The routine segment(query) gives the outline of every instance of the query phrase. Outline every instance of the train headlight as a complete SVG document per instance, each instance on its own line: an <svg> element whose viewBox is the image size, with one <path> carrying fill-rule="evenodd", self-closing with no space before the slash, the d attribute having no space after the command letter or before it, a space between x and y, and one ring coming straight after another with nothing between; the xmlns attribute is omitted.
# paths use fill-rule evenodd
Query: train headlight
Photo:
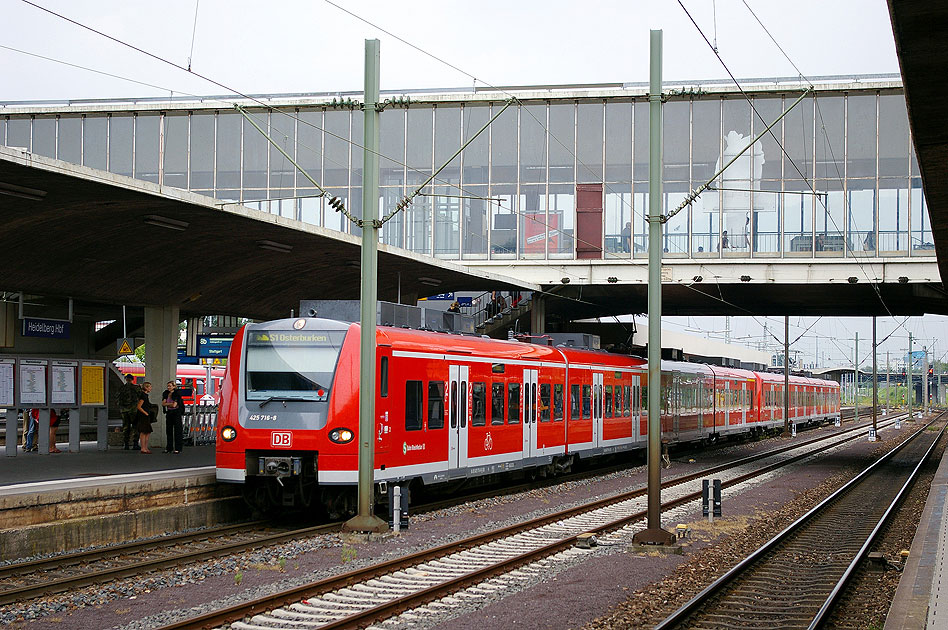
<svg viewBox="0 0 948 630"><path fill-rule="evenodd" d="M236 429L230 426L225 426L221 431L221 435L222 439L226 442L231 442L237 437L237 433Z"/></svg>
<svg viewBox="0 0 948 630"><path fill-rule="evenodd" d="M329 434L329 440L338 444L345 444L351 442L354 438L354 432L345 428L339 428L332 430Z"/></svg>

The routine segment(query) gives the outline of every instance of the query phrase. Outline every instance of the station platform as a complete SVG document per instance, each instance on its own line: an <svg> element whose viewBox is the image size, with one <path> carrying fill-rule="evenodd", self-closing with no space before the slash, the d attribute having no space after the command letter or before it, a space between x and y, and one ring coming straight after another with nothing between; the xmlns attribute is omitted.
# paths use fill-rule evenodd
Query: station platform
<svg viewBox="0 0 948 630"><path fill-rule="evenodd" d="M43 455L19 451L15 457L0 456L0 558L23 558L81 548L119 543L242 520L248 518L248 511L241 497L239 485L217 483L214 466L215 450L213 445L185 447L180 454L166 454L156 447L151 455L117 447L99 451L95 442L81 442L78 452L67 452L61 443L62 453Z"/></svg>
<svg viewBox="0 0 948 630"><path fill-rule="evenodd" d="M948 629L948 511L945 506L948 499L948 456L942 458L932 482L931 487L908 558L884 626L884 630L901 630Z"/></svg>
<svg viewBox="0 0 948 630"><path fill-rule="evenodd" d="M187 447L177 455L163 453L160 447L153 448L151 456L135 450L123 450L121 446L98 451L95 441L81 442L79 452L68 452L64 444L59 445L63 452L56 454L25 453L19 446L16 457L5 457L0 453L0 495L21 491L38 491L55 481L75 483L77 487L105 482L115 483L115 476L148 473L157 473L161 474L188 469L193 474L199 468L214 475L215 452L214 445ZM20 486L41 483L48 485L29 488L15 488Z"/></svg>

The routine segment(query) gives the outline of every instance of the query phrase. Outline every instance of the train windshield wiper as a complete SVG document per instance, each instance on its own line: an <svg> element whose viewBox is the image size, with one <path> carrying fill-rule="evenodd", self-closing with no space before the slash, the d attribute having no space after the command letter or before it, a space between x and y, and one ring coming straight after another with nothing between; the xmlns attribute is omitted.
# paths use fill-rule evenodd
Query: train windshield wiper
<svg viewBox="0 0 948 630"><path fill-rule="evenodd" d="M304 398L297 397L275 396L271 396L266 399L260 403L259 407L262 408L271 402L276 401L280 401L284 403L289 401L296 402L312 402L311 400Z"/></svg>

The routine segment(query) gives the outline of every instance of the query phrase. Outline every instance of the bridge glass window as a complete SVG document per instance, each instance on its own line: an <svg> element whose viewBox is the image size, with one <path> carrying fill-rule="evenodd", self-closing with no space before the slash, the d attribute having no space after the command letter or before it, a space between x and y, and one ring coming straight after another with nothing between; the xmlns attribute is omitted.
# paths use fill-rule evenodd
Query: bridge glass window
<svg viewBox="0 0 948 630"><path fill-rule="evenodd" d="M295 168L284 155L268 142L266 142L267 151L269 151L269 188L293 188L295 177ZM295 129L297 123L291 115L286 115L273 111L270 117L270 137L292 156L293 154L292 147L296 144ZM271 194L270 197L276 197L281 195Z"/></svg>
<svg viewBox="0 0 948 630"><path fill-rule="evenodd" d="M350 112L346 110L325 111L324 123L325 127L324 172L324 180L320 183L326 186L346 186L349 182L349 156L350 146L348 141L350 136Z"/></svg>
<svg viewBox="0 0 948 630"><path fill-rule="evenodd" d="M200 114L196 113L191 115L190 128L190 160L189 164L190 182L190 190L212 190L214 186L214 151L215 117L213 113Z"/></svg>
<svg viewBox="0 0 948 630"><path fill-rule="evenodd" d="M434 430L444 428L444 381L428 381L428 429Z"/></svg>
<svg viewBox="0 0 948 630"><path fill-rule="evenodd" d="M486 385L482 382L474 382L470 384L471 392L471 422L472 426L486 426Z"/></svg>
<svg viewBox="0 0 948 630"><path fill-rule="evenodd" d="M551 388L550 384L540 384L540 400L539 404L540 418L540 422L549 422L551 418L550 408L551 398Z"/></svg>
<svg viewBox="0 0 948 630"><path fill-rule="evenodd" d="M510 383L508 386L508 424L520 424L520 395L521 387L520 383Z"/></svg>
<svg viewBox="0 0 948 630"><path fill-rule="evenodd" d="M183 189L188 189L188 123L189 117L185 115L166 115L164 121L164 140L163 163L164 176L163 184Z"/></svg>
<svg viewBox="0 0 948 630"><path fill-rule="evenodd" d="M57 159L63 160L75 164L80 164L82 158L81 154L82 140L82 119L79 117L71 116L69 117L61 117L59 120L57 138Z"/></svg>
<svg viewBox="0 0 948 630"><path fill-rule="evenodd" d="M491 425L500 425L504 424L504 412L505 390L505 384L496 382L491 384Z"/></svg>
<svg viewBox="0 0 948 630"><path fill-rule="evenodd" d="M406 431L410 431L421 430L423 426L423 381L406 381L405 400L405 427Z"/></svg>
<svg viewBox="0 0 948 630"><path fill-rule="evenodd" d="M585 384L582 387L582 419L591 419L591 385Z"/></svg>
<svg viewBox="0 0 948 630"><path fill-rule="evenodd" d="M576 106L572 103L550 105L549 112L549 182L575 182L574 160L583 156L576 156L573 147L574 137L576 132L575 113ZM602 143L601 122L597 145L599 151L598 156L587 156L592 158L592 171L598 173L601 169L596 170L597 165L601 163ZM593 180L601 178L601 174L593 175L589 173ZM600 118L602 106L599 104Z"/></svg>
<svg viewBox="0 0 948 630"><path fill-rule="evenodd" d="M240 186L240 147L241 125L242 118L240 114L235 112L220 112L217 121L216 164L217 175L216 184L216 189L236 188Z"/></svg>
<svg viewBox="0 0 948 630"><path fill-rule="evenodd" d="M269 144L265 136L255 129L251 122L251 119L260 128L267 132L269 115L266 111L249 113L250 120L243 119L243 188L267 188L267 158Z"/></svg>
<svg viewBox="0 0 948 630"><path fill-rule="evenodd" d="M135 178L155 183L159 183L159 157L160 127L161 119L159 115L140 114L136 117L135 136Z"/></svg>
<svg viewBox="0 0 948 630"><path fill-rule="evenodd" d="M556 422L564 420L564 396L565 386L562 384L555 384L553 387L553 420Z"/></svg>
<svg viewBox="0 0 948 630"><path fill-rule="evenodd" d="M133 130L134 120L132 116L117 116L113 115L110 119L109 128L109 171L121 175L132 176L133 172L132 162Z"/></svg>
<svg viewBox="0 0 948 630"><path fill-rule="evenodd" d="M546 135L547 121L547 104L539 105L525 105L520 107L520 182L525 183L537 183L546 181L547 149ZM572 149L573 134L570 133L568 142Z"/></svg>
<svg viewBox="0 0 948 630"><path fill-rule="evenodd" d="M57 120L53 117L38 117L33 120L32 127L32 152L44 156L52 158L56 158L56 130Z"/></svg>
<svg viewBox="0 0 948 630"><path fill-rule="evenodd" d="M107 170L107 158L108 118L104 116L88 116L84 118L83 131L83 160L81 164L102 170Z"/></svg>

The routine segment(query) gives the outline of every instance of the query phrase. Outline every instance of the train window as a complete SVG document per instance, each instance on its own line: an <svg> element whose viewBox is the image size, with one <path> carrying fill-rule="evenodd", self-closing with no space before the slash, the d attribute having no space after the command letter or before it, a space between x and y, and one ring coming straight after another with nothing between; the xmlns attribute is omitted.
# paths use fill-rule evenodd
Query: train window
<svg viewBox="0 0 948 630"><path fill-rule="evenodd" d="M450 398L450 428L457 428L458 404L458 390L456 381L451 381Z"/></svg>
<svg viewBox="0 0 948 630"><path fill-rule="evenodd" d="M504 424L504 410L505 388L504 383L492 383L491 406L491 425L500 425Z"/></svg>
<svg viewBox="0 0 948 630"><path fill-rule="evenodd" d="M428 381L428 429L434 430L444 428L444 381Z"/></svg>
<svg viewBox="0 0 948 630"><path fill-rule="evenodd" d="M505 364L501 363L493 363L492 366L492 373L497 374L505 374Z"/></svg>
<svg viewBox="0 0 948 630"><path fill-rule="evenodd" d="M508 386L508 424L520 424L520 391L521 387L520 383L510 383Z"/></svg>
<svg viewBox="0 0 948 630"><path fill-rule="evenodd" d="M632 408L631 402L633 399L631 395L632 387L628 385L623 385L623 416L630 416L632 412L631 406Z"/></svg>
<svg viewBox="0 0 948 630"><path fill-rule="evenodd" d="M460 428L466 428L467 424L468 401L467 398L467 382L463 379L460 384L459 404Z"/></svg>
<svg viewBox="0 0 948 630"><path fill-rule="evenodd" d="M570 384L570 419L580 419L580 385L576 384Z"/></svg>
<svg viewBox="0 0 948 630"><path fill-rule="evenodd" d="M486 426L486 384L482 382L475 382L470 384L471 390L471 426Z"/></svg>
<svg viewBox="0 0 948 630"><path fill-rule="evenodd" d="M553 421L564 421L564 394L565 386L562 384L555 384L553 391Z"/></svg>
<svg viewBox="0 0 948 630"><path fill-rule="evenodd" d="M388 396L388 357L384 355L381 359L380 370L380 395L383 399Z"/></svg>
<svg viewBox="0 0 948 630"><path fill-rule="evenodd" d="M582 385L582 419L590 419L591 415L591 385Z"/></svg>
<svg viewBox="0 0 948 630"><path fill-rule="evenodd" d="M644 412L647 413L648 407L648 386L646 385L644 386L640 386L639 390L640 394L640 404L639 408L640 412Z"/></svg>
<svg viewBox="0 0 948 630"><path fill-rule="evenodd" d="M604 417L609 418L613 418L613 387L610 385L606 385L604 388Z"/></svg>
<svg viewBox="0 0 948 630"><path fill-rule="evenodd" d="M540 422L549 422L551 417L550 411L551 395L551 388L550 384L540 384L540 400L539 404L540 418Z"/></svg>
<svg viewBox="0 0 948 630"><path fill-rule="evenodd" d="M410 431L421 430L423 425L423 385L422 381L406 381L405 412L405 427L406 431Z"/></svg>

